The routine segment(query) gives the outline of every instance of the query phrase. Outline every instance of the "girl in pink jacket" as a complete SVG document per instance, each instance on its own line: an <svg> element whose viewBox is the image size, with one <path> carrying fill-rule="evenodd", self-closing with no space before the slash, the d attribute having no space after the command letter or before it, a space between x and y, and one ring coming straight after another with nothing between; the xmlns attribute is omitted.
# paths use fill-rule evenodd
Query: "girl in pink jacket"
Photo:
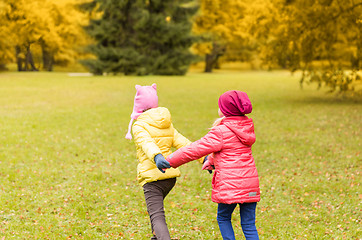
<svg viewBox="0 0 362 240"><path fill-rule="evenodd" d="M252 119L244 115L251 113L252 109L251 103L246 93L234 90L228 91L221 95L218 102L219 106L219 113L220 117L213 128L203 137L199 140L191 144L176 151L167 158L171 167L175 168L190 161L198 159L206 155L210 154L204 163L203 169L211 170L215 169L212 181L212 201L218 203L217 219L221 234L224 239L235 239L233 228L231 222L231 215L238 204L240 207L240 215L242 230L247 240L252 239L259 239L255 223L255 215L256 203L260 201L260 192L258 175L251 149L252 145L255 141L254 125Z"/></svg>

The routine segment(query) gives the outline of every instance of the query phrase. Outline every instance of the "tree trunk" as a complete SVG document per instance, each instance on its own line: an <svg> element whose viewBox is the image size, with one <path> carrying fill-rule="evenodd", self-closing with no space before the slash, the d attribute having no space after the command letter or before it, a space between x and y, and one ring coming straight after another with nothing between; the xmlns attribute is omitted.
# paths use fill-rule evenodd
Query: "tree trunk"
<svg viewBox="0 0 362 240"><path fill-rule="evenodd" d="M0 64L0 71L3 71L8 70L6 66L6 64Z"/></svg>
<svg viewBox="0 0 362 240"><path fill-rule="evenodd" d="M38 71L38 70L35 65L34 62L30 48L30 46L28 46L27 49L26 58L25 67L25 71L28 71L28 65L32 66L31 67L31 71Z"/></svg>
<svg viewBox="0 0 362 240"><path fill-rule="evenodd" d="M355 57L352 53L350 60L352 69L359 69L359 63L360 59L357 57Z"/></svg>
<svg viewBox="0 0 362 240"><path fill-rule="evenodd" d="M21 48L19 45L15 46L16 58L16 59L18 71L24 71L23 65L24 61L24 60L21 56Z"/></svg>
<svg viewBox="0 0 362 240"><path fill-rule="evenodd" d="M42 51L43 65L43 69L45 69L47 71L52 71L53 69L54 58L53 58L52 54L48 51L46 49L45 45L42 44Z"/></svg>
<svg viewBox="0 0 362 240"><path fill-rule="evenodd" d="M226 49L225 46L217 44L218 43L213 43L213 48L210 54L206 54L205 59L205 72L211 73L212 71L212 69L214 69L218 62L219 57L220 57L224 54Z"/></svg>
<svg viewBox="0 0 362 240"><path fill-rule="evenodd" d="M359 26L359 30L360 30L358 34L357 43L357 50L355 62L352 62L352 67L354 67L356 69L360 69L362 60L362 32L361 34L362 28L360 24Z"/></svg>
<svg viewBox="0 0 362 240"><path fill-rule="evenodd" d="M215 63L213 68L216 69L221 69L221 65L219 60L221 59L219 58L218 57Z"/></svg>
<svg viewBox="0 0 362 240"><path fill-rule="evenodd" d="M206 54L205 59L205 72L210 73L212 72L213 64L213 56L210 54Z"/></svg>

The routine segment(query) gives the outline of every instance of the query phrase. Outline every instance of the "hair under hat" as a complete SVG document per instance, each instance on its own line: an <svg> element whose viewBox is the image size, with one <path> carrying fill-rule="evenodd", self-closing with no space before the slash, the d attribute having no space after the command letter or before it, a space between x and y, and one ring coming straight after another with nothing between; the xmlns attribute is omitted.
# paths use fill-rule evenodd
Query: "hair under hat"
<svg viewBox="0 0 362 240"><path fill-rule="evenodd" d="M157 85L154 83L150 86L145 86L137 85L135 86L136 90L136 94L134 100L134 104L133 111L131 115L131 119L128 127L128 131L125 137L127 139L132 139L131 130L134 119L135 121L143 112L143 111L151 108L155 108L158 107Z"/></svg>
<svg viewBox="0 0 362 240"><path fill-rule="evenodd" d="M225 117L232 116L240 116L251 113L252 111L252 106L251 102L246 93L241 91L236 90L232 90L226 92L221 95L218 101L220 111L222 112Z"/></svg>

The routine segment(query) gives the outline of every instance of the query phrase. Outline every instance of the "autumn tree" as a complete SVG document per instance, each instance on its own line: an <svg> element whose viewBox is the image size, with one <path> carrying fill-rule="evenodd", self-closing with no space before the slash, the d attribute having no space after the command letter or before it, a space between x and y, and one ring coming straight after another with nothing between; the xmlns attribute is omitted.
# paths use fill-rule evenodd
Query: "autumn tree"
<svg viewBox="0 0 362 240"><path fill-rule="evenodd" d="M354 94L358 93L362 94L361 83L361 77L358 72L361 66L362 56L362 13L362 2L351 0L322 0L316 1L310 0L306 1L302 0L285 0L281 1L264 1L263 6L269 10L256 12L253 16L255 23L250 27L250 31L258 39L259 43L261 57L272 67L277 65L291 70L292 72L300 69L303 73L300 83L309 82L317 82L319 86L325 85L330 88L331 92L338 90L341 92Z"/></svg>
<svg viewBox="0 0 362 240"><path fill-rule="evenodd" d="M80 57L84 56L83 47L90 43L90 40L82 27L88 24L89 19L88 16L78 10L78 5L74 4L74 0L53 0L50 5L49 3L48 12L51 18L49 29L49 32L43 34L39 41L42 50L43 68L51 72L53 64L66 65L75 61Z"/></svg>
<svg viewBox="0 0 362 240"><path fill-rule="evenodd" d="M4 21L1 27L5 30L1 32L9 37L5 38L3 48L0 47L0 54L4 54L7 52L14 51L11 55L15 57L19 71L38 70L40 66L34 59L42 59L44 69L51 71L54 64L65 64L73 61L78 56L80 51L77 47L87 43L87 36L84 32L81 25L86 23L87 17L77 10L75 4L70 0L35 0L31 1L21 0L2 0L3 11L0 12L0 17ZM6 32L11 33L7 35Z"/></svg>
<svg viewBox="0 0 362 240"><path fill-rule="evenodd" d="M98 7L98 9L102 14L101 18L93 19L87 29L88 33L95 39L95 43L89 47L90 51L96 56L96 59L90 59L82 62L95 74L110 73L119 73L141 75L155 74L156 75L181 75L186 73L190 64L194 58L189 49L195 39L191 34L191 25L190 18L196 12L198 7L190 1L180 0L176 1L172 0L155 0L137 1L125 0L121 1L117 0L110 0L104 1L94 0L92 3L85 4L85 8L93 10Z"/></svg>
<svg viewBox="0 0 362 240"><path fill-rule="evenodd" d="M15 51L15 55L19 71L26 70L30 70L27 68L31 68L31 70L37 70L37 69L34 63L32 53L30 48L32 44L36 42L38 37L38 32L35 26L39 20L39 18L36 14L34 10L37 6L33 4L28 4L23 0L16 1L10 0L3 0L6 5L6 10L5 14L8 30L13 34L11 42L7 42L13 47Z"/></svg>
<svg viewBox="0 0 362 240"><path fill-rule="evenodd" d="M248 6L247 1L239 0L201 0L200 12L195 18L193 30L195 33L201 35L204 41L195 44L194 48L198 54L205 55L205 72L212 72L212 69L216 67L221 56L223 56L227 61L235 61L248 60L252 52L252 45L248 43L249 36L245 23L245 12Z"/></svg>
<svg viewBox="0 0 362 240"><path fill-rule="evenodd" d="M12 35L13 34L8 27L8 23L5 15L7 8L6 4L2 2L0 2L0 22L2 23L0 26L0 70L5 70L6 68L6 64L12 62L14 58L14 53L10 43L11 43Z"/></svg>

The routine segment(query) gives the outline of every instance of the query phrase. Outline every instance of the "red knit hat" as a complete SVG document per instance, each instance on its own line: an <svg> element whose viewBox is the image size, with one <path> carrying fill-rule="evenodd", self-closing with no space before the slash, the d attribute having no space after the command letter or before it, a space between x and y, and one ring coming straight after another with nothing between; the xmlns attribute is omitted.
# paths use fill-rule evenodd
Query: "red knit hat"
<svg viewBox="0 0 362 240"><path fill-rule="evenodd" d="M226 92L221 95L218 101L220 111L222 112L225 117L232 116L240 116L251 113L252 111L252 105L250 100L245 92L243 92L236 90L232 90Z"/></svg>

